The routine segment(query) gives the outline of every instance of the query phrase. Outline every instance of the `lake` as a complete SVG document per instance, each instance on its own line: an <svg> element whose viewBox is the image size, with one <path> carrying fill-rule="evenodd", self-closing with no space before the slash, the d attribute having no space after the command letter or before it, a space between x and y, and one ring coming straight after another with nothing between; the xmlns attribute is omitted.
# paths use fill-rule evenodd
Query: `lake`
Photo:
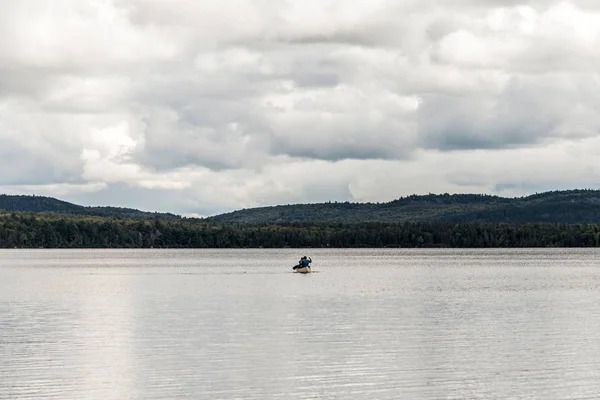
<svg viewBox="0 0 600 400"><path fill-rule="evenodd" d="M401 399L596 399L600 391L600 249L495 249L491 250L349 249L155 250L0 250L0 399ZM314 274L292 274L292 267L303 254L312 257Z"/></svg>

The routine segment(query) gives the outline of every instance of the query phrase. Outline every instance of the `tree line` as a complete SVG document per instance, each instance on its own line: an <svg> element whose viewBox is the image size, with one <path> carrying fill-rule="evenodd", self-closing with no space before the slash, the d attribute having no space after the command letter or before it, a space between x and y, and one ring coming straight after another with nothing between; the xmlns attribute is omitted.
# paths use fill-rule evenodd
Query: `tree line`
<svg viewBox="0 0 600 400"><path fill-rule="evenodd" d="M258 223L307 222L338 222L350 224L360 222L430 222L435 221L458 222L523 223L600 223L600 190L571 190L550 192L519 198L504 198L490 195L472 194L413 195L384 203L365 203L335 202L270 206L239 210L211 217L207 220L216 223L249 222Z"/></svg>
<svg viewBox="0 0 600 400"><path fill-rule="evenodd" d="M343 223L284 223L280 224L230 223L213 224L195 219L172 220L159 218L147 220L120 218L109 218L54 214L22 213L8 213L0 215L0 248L227 248L336 247L340 248L363 247L437 247L460 248L521 247L596 247L600 245L600 224L531 223L525 224L515 224L476 222L455 223L451 222L412 222L394 223L372 222L351 224Z"/></svg>

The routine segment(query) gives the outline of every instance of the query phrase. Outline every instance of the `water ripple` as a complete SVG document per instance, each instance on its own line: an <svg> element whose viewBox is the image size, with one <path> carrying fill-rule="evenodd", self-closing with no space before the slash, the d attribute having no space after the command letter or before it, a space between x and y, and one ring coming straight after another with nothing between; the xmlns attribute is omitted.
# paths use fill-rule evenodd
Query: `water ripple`
<svg viewBox="0 0 600 400"><path fill-rule="evenodd" d="M592 399L600 393L600 311L599 251L542 249L509 251L387 250L311 250L318 275L294 275L288 265L297 257L292 250L169 251L0 251L0 399L349 399L503 399L507 398Z"/></svg>

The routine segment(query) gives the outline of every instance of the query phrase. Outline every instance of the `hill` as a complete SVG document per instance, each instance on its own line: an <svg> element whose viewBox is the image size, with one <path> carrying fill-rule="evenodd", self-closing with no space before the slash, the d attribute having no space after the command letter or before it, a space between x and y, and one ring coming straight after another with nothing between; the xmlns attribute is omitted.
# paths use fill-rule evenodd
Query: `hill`
<svg viewBox="0 0 600 400"><path fill-rule="evenodd" d="M40 196L10 195L2 194L0 197L0 210L12 212L35 212L40 213L44 212L64 214L122 218L140 218L144 219L153 218L157 218L179 219L180 217L176 215L168 213L159 213L142 211L135 209L116 207L91 207L78 205L50 197Z"/></svg>
<svg viewBox="0 0 600 400"><path fill-rule="evenodd" d="M395 223L400 222L461 222L526 223L600 223L600 190L586 190L553 191L517 198L508 198L490 195L468 194L443 194L415 195L404 197L385 203L363 203L337 202L285 205L244 209L203 219L204 222L213 224L236 223L280 224L285 223L336 223L349 224L371 222ZM148 219L157 218L179 220L180 216L169 213L146 212L135 209L116 207L95 207L83 206L44 196L0 195L0 210L15 212L50 213L119 218Z"/></svg>
<svg viewBox="0 0 600 400"><path fill-rule="evenodd" d="M368 203L334 202L311 204L285 205L245 209L207 218L206 222L221 223L235 222L270 223L313 222L348 223L377 222L429 222L438 221L461 222L483 222L526 223L546 222L563 223L600 223L600 190L583 190L554 191L516 198L509 198L487 195L468 194L414 195L397 199L386 203Z"/></svg>

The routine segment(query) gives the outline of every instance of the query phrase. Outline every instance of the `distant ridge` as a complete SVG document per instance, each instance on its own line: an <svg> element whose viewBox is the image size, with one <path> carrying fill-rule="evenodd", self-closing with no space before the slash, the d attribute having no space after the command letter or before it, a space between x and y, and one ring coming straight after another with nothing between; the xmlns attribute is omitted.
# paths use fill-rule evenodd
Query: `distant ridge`
<svg viewBox="0 0 600 400"><path fill-rule="evenodd" d="M264 207L238 211L204 219L180 217L170 213L155 213L116 207L85 207L48 197L0 195L0 248L236 248L399 247L406 248L424 247L474 248L509 247L600 247L600 190L571 190L549 192L518 198L466 194L410 196L385 203L325 203Z"/></svg>
<svg viewBox="0 0 600 400"><path fill-rule="evenodd" d="M0 210L12 212L59 213L63 214L126 218L140 218L144 219L153 218L159 218L178 219L182 217L169 213L146 212L135 209L116 207L91 207L78 205L50 197L31 195L33 196L21 195L12 195L0 194Z"/></svg>
<svg viewBox="0 0 600 400"><path fill-rule="evenodd" d="M441 194L413 195L384 203L367 203L333 202L310 204L283 205L245 209L206 218L205 221L216 223L288 223L311 222L348 223L379 222L432 222L436 221L467 222L529 223L540 222L569 223L600 223L600 190L579 189L577 190L551 191L522 197L508 198L491 195L469 194Z"/></svg>
<svg viewBox="0 0 600 400"><path fill-rule="evenodd" d="M580 189L576 190L552 191L521 197L509 198L492 195L476 194L442 194L412 195L384 203L329 202L325 203L280 205L245 209L201 219L191 218L183 218L177 214L140 211L136 209L116 207L92 207L78 205L46 196L0 195L0 210L11 212L53 213L116 218L190 220L196 220L211 224L234 223L281 224L292 223L338 223L347 224L371 222L397 223L402 222L483 222L506 223L535 223L540 222L563 223L600 223L600 190Z"/></svg>

